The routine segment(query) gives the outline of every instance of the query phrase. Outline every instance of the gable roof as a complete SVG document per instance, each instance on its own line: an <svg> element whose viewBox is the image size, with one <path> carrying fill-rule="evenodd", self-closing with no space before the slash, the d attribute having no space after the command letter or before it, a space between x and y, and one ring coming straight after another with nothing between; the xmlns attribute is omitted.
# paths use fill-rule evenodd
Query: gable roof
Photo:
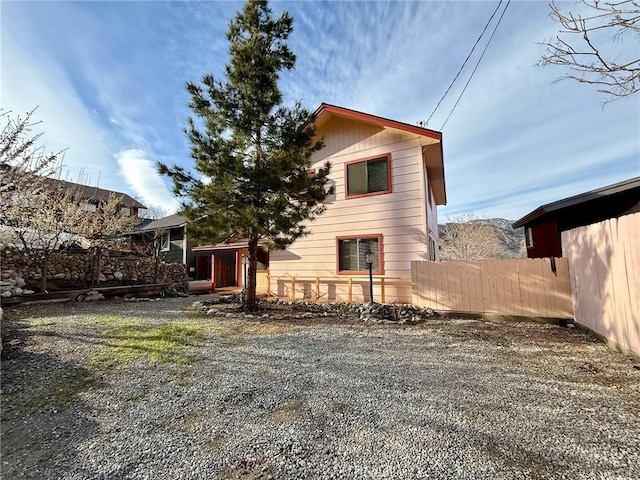
<svg viewBox="0 0 640 480"><path fill-rule="evenodd" d="M446 195L442 143L442 133L437 131L354 110L326 103L322 103L314 113L315 125L319 128L333 118L343 118L365 123L376 125L382 128L388 128L419 135L433 140L422 147L423 160L427 171L435 201L437 205L446 205Z"/></svg>
<svg viewBox="0 0 640 480"><path fill-rule="evenodd" d="M432 138L438 140L442 139L442 133L437 131L405 123L342 107L325 103L322 103L314 114L317 126L321 126L325 121L334 116L375 124L383 127L396 129Z"/></svg>
<svg viewBox="0 0 640 480"><path fill-rule="evenodd" d="M638 191L637 202L640 203L640 177L635 177L618 183L603 187L543 205L534 210L512 224L513 228L518 228L530 223L535 220L571 207L575 207L616 195L631 192L636 188Z"/></svg>
<svg viewBox="0 0 640 480"><path fill-rule="evenodd" d="M169 216L154 220L146 219L135 227L135 230L140 231L151 231L182 227L187 224L187 218L179 214L174 214Z"/></svg>
<svg viewBox="0 0 640 480"><path fill-rule="evenodd" d="M127 194L120 192L85 185L58 179L47 177L44 180L44 184L50 187L54 187L58 186L64 189L74 189L74 190L82 200L88 200L98 202L106 202L111 194L121 195L120 204L125 206L145 209L145 206Z"/></svg>

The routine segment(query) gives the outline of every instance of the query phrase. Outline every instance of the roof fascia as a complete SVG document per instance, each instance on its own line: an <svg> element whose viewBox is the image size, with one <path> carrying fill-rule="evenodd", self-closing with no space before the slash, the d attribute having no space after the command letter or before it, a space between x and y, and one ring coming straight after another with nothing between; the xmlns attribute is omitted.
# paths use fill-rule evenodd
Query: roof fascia
<svg viewBox="0 0 640 480"><path fill-rule="evenodd" d="M512 224L512 228L519 228L539 218L548 213L555 212L584 203L630 190L636 188L640 188L640 177L636 177L621 182L572 196L553 202L543 205L526 215Z"/></svg>

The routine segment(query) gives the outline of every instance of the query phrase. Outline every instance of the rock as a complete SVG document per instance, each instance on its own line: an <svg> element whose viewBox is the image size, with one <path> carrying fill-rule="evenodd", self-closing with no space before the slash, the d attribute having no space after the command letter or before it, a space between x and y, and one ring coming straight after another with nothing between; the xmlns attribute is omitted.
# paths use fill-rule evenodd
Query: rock
<svg viewBox="0 0 640 480"><path fill-rule="evenodd" d="M5 280L0 281L0 286L6 286L11 287L17 284L16 280L10 278Z"/></svg>
<svg viewBox="0 0 640 480"><path fill-rule="evenodd" d="M102 273L100 273L98 277L98 281L100 282L104 282L107 281L107 277Z"/></svg>
<svg viewBox="0 0 640 480"><path fill-rule="evenodd" d="M203 304L199 301L196 301L192 303L190 308L196 310L200 310L203 308Z"/></svg>
<svg viewBox="0 0 640 480"><path fill-rule="evenodd" d="M122 281L124 277L124 274L122 272L118 271L117 271L113 273L114 278L118 280L118 281Z"/></svg>
<svg viewBox="0 0 640 480"><path fill-rule="evenodd" d="M0 293L0 297L6 297L4 298L10 297L12 296L12 292L9 290L5 290L7 291L3 291Z"/></svg>
<svg viewBox="0 0 640 480"><path fill-rule="evenodd" d="M63 279L65 278L65 274L63 273L58 273L52 276L54 277L52 278L57 279Z"/></svg>
<svg viewBox="0 0 640 480"><path fill-rule="evenodd" d="M22 291L22 295L29 295L34 294L34 291L32 290L26 289Z"/></svg>

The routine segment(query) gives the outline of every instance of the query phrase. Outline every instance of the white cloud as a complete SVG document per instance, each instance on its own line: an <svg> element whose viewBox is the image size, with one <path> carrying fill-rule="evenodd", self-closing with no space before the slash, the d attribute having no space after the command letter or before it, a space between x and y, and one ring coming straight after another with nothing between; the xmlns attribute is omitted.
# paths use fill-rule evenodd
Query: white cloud
<svg viewBox="0 0 640 480"><path fill-rule="evenodd" d="M179 208L179 202L168 190L161 177L156 170L154 162L148 159L145 151L138 149L128 149L120 152L115 155L121 173L128 184L140 198L143 204L149 207L156 206L161 207L170 213L175 213Z"/></svg>
<svg viewBox="0 0 640 480"><path fill-rule="evenodd" d="M83 174L90 183L116 189L118 179L110 174L114 169L105 133L98 123L95 116L87 110L77 95L69 77L56 63L44 58L35 58L26 51L5 33L2 37L2 88L0 92L0 101L3 107L21 116L37 107L33 120L42 122L34 126L33 133L43 132L40 142L49 152L65 151L61 174L74 182ZM6 72L10 65L10 74Z"/></svg>

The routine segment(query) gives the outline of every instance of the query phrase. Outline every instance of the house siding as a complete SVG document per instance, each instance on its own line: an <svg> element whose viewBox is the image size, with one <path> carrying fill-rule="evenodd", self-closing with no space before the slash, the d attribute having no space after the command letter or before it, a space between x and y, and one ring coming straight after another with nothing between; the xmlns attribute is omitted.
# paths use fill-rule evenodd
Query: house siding
<svg viewBox="0 0 640 480"><path fill-rule="evenodd" d="M317 133L324 138L325 147L313 155L313 168L319 168L327 160L333 163L328 182L335 187L335 193L326 200L326 212L309 225L311 234L298 240L285 251L270 252L270 275L273 279L272 290L281 295L289 295L287 279L293 277L304 279L321 278L321 295L325 289L327 300L346 300L348 276L358 285L353 288L353 301L365 300L368 288L362 288L361 281L369 279L364 271L361 275L338 274L336 264L336 237L374 235L382 235L384 263L381 277L385 277L385 295L387 301L411 301L410 276L410 260L428 260L427 224L433 225L433 219L427 223L427 215L434 215L435 203L428 214L425 184L427 180L422 155L422 145L436 141L416 134L382 128L357 121L335 118L325 124ZM391 163L391 193L346 198L345 163L390 153ZM373 294L380 300L379 280Z"/></svg>
<svg viewBox="0 0 640 480"><path fill-rule="evenodd" d="M170 250L165 252L165 261L168 263L183 263L183 242L184 234L182 228L174 228L170 230Z"/></svg>

